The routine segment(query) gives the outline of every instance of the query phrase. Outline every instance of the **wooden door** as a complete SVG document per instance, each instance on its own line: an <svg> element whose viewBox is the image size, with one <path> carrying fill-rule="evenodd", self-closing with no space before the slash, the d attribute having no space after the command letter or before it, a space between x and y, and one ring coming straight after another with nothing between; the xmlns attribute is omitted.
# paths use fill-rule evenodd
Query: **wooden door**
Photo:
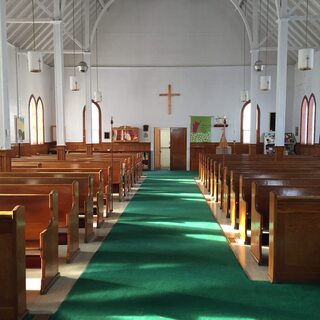
<svg viewBox="0 0 320 320"><path fill-rule="evenodd" d="M170 156L170 169L173 170L186 170L186 164L187 142L187 128L171 128L170 133L170 145L171 149Z"/></svg>

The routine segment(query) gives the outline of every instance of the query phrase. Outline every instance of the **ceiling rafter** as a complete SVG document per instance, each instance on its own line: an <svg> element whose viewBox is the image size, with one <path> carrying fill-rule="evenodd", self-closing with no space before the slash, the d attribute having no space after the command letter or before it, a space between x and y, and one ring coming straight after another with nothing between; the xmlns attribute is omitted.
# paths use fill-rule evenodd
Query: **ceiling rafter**
<svg viewBox="0 0 320 320"><path fill-rule="evenodd" d="M296 10L301 7L302 3L306 2L304 1L306 0L300 0L295 6L290 9L287 16L289 17L294 13L295 13ZM268 34L273 35L276 33L277 33L278 27L276 24L272 29L270 33ZM264 44L266 41L267 40L266 37L264 38L260 41L260 46L264 45Z"/></svg>
<svg viewBox="0 0 320 320"><path fill-rule="evenodd" d="M63 20L64 26L63 44L66 50L70 50L74 40L75 42L78 48L82 49L83 45L81 39L81 24L79 15L80 11L80 0L76 0L76 20L75 24L76 34L74 39L72 35L72 21L71 17L72 9L72 0L34 0L35 6L36 39L37 49L41 50L46 50L45 57L46 61L52 62L53 56L49 51L53 49L53 33L51 25L58 22L54 20ZM21 49L28 49L32 47L32 42L33 38L31 12L31 0L22 0L16 1L10 0L6 0L7 6L7 38L9 43ZM297 60L297 52L294 50L305 46L305 38L306 0L288 0L288 13L289 27L288 38L289 54L292 59L290 64ZM90 23L89 27L90 33L90 47L92 47L95 37L95 31L98 25L105 16L105 14L116 0L91 0L89 9ZM309 13L308 20L309 24L308 35L310 47L318 48L320 43L320 0L309 0ZM281 0L270 0L271 2L269 14L270 18L269 22L270 26L268 34L269 38L269 47L272 52L277 45L277 22L279 14ZM243 20L244 14L240 7L241 3L246 3L247 12L245 21L251 33L252 33L253 0L228 0L236 8L237 12ZM264 46L266 41L265 35L266 27L266 1L262 0L262 19L260 27L260 36L260 48ZM98 3L99 14L98 19L96 19L95 3ZM250 34L249 39L254 35Z"/></svg>

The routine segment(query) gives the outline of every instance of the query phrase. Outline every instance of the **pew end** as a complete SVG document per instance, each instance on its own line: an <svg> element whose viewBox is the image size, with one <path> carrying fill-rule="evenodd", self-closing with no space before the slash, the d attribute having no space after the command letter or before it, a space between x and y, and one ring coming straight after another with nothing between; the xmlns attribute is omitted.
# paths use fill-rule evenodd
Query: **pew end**
<svg viewBox="0 0 320 320"><path fill-rule="evenodd" d="M26 282L25 259L25 228L24 207L20 206L16 206L12 211L0 211L0 248L1 252L0 259L0 268L1 266L0 280L3 290L0 291L0 319L14 320L19 319L23 319L28 313L26 301Z"/></svg>
<svg viewBox="0 0 320 320"><path fill-rule="evenodd" d="M269 251L269 259L268 276L271 282L275 283L286 282L320 282L320 257L319 253L320 231L320 196L303 196L299 197L279 196L275 193L271 191L270 196L270 223L269 228L270 232ZM303 246L300 242L303 241Z"/></svg>

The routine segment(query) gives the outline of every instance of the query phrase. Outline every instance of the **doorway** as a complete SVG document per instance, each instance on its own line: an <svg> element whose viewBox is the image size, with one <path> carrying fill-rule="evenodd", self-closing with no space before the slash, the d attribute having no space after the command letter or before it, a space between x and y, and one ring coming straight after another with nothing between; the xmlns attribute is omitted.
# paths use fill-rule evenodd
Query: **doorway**
<svg viewBox="0 0 320 320"><path fill-rule="evenodd" d="M186 170L186 158L187 136L187 128L154 128L154 166L155 170Z"/></svg>

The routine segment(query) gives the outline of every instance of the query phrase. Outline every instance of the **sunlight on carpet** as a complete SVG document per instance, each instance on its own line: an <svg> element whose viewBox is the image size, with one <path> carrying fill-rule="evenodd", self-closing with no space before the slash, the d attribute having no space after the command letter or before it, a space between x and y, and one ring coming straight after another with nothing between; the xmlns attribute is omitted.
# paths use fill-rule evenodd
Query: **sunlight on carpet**
<svg viewBox="0 0 320 320"><path fill-rule="evenodd" d="M318 319L319 310L320 286L315 284L305 285L282 284L277 285L266 282L253 282L247 278L229 247L218 224L214 221L210 210L194 182L195 173L189 172L149 172L147 178L91 261L58 310L50 319L55 320L145 319L214 320L232 319L247 320L269 320Z"/></svg>

